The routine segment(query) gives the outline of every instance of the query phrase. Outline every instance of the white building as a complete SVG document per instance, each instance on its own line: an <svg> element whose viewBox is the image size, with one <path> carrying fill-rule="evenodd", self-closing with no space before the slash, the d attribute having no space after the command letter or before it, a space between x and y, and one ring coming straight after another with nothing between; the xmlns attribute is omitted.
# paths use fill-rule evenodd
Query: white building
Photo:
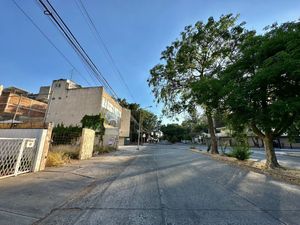
<svg viewBox="0 0 300 225"><path fill-rule="evenodd" d="M101 112L105 117L105 127L106 129L104 137L104 144L107 145L118 141L121 146L124 141L124 139L129 136L130 120L130 110L123 109L108 93L106 93L103 87L88 87L84 88L70 80L62 79L58 80L54 80L50 89L51 90L46 117L46 122L50 122L54 123L54 126L58 124L64 124L65 126L74 125L81 126L81 119L86 115L99 115Z"/></svg>

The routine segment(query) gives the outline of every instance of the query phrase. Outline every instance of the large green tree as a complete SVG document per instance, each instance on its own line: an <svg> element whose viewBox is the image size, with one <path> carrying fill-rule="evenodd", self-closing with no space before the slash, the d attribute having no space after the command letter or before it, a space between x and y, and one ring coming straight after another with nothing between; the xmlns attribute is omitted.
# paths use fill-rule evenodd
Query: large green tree
<svg viewBox="0 0 300 225"><path fill-rule="evenodd" d="M263 139L266 156L266 166L270 168L275 168L279 166L273 147L273 140L286 132L293 131L294 134L299 132L300 108L300 22L290 22L280 26L276 25L271 26L264 35L251 35L241 47L241 57L232 65L228 67L225 71L221 81L221 86L223 86L224 94L223 102L228 114L229 121L237 127L245 125L249 126L256 135Z"/></svg>
<svg viewBox="0 0 300 225"><path fill-rule="evenodd" d="M160 124L161 121L158 118L155 114L145 109L141 108L139 104L135 103L128 103L126 99L118 99L119 104L123 107L128 109L131 110L131 114L130 133L130 138L132 142L136 142L138 138L138 134L139 122L140 118L142 120L141 122L142 130L147 133L152 133L150 132L159 130Z"/></svg>
<svg viewBox="0 0 300 225"><path fill-rule="evenodd" d="M243 27L244 23L236 24L237 17L231 14L222 16L217 21L211 16L206 23L199 21L193 26L187 26L181 34L181 36L169 46L161 54L162 63L155 66L150 72L151 77L147 80L158 102L164 103L164 113L171 116L184 111L192 112L197 107L197 103L191 94L191 83L198 81L204 81L207 77L212 78L216 78L225 67L232 62L238 53L238 47L240 43L244 38L246 32ZM208 123L208 126L211 138L211 153L218 153L213 117L214 109L209 106L205 101L200 105L204 108Z"/></svg>
<svg viewBox="0 0 300 225"><path fill-rule="evenodd" d="M182 126L178 124L166 124L168 125L163 125L161 126L161 130L163 133L163 138L173 143L178 142L179 142L182 140L190 140L191 138L190 133L190 129L187 127Z"/></svg>

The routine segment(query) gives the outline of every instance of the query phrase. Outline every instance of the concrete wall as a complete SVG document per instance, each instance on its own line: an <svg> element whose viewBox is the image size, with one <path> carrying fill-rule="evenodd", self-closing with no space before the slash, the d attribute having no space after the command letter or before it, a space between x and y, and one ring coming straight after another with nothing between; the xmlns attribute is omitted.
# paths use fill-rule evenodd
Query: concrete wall
<svg viewBox="0 0 300 225"><path fill-rule="evenodd" d="M45 146L46 143L47 145L46 139L48 131L47 129L0 129L0 137L5 138L36 138L36 147L37 145L36 152L33 168L33 172L39 171L40 169L42 159Z"/></svg>
<svg viewBox="0 0 300 225"><path fill-rule="evenodd" d="M85 128L82 130L82 134L80 147L79 156L79 160L86 159L88 159L92 157L93 149L94 145L95 131L90 129Z"/></svg>
<svg viewBox="0 0 300 225"><path fill-rule="evenodd" d="M106 146L111 146L117 148L118 146L119 132L119 128L107 127L106 127L105 131L105 135L103 137L103 145Z"/></svg>
<svg viewBox="0 0 300 225"><path fill-rule="evenodd" d="M80 120L86 115L96 115L100 113L101 107L102 87L81 88L76 86L72 83L68 83L68 81L64 80L59 80L53 82L51 89L51 95L47 115L46 122L53 122L55 127L58 124L62 123L67 126L72 125L81 125Z"/></svg>
<svg viewBox="0 0 300 225"><path fill-rule="evenodd" d="M49 102L48 101L50 97L51 91L51 87L49 86L41 86L38 94L36 98L37 100L45 102Z"/></svg>
<svg viewBox="0 0 300 225"><path fill-rule="evenodd" d="M41 161L39 167L39 169L40 171L45 169L47 158L51 142L51 141L53 126L52 124L49 124L47 130L47 132L45 138L43 150L41 157Z"/></svg>
<svg viewBox="0 0 300 225"><path fill-rule="evenodd" d="M119 136L123 138L125 137L129 137L130 129L130 125L131 111L125 108L123 108L122 111L121 123Z"/></svg>
<svg viewBox="0 0 300 225"><path fill-rule="evenodd" d="M119 103L115 100L108 94L103 90L102 96L101 111L102 115L105 117L105 121L108 125L119 128L121 123L122 111L122 107L118 104Z"/></svg>

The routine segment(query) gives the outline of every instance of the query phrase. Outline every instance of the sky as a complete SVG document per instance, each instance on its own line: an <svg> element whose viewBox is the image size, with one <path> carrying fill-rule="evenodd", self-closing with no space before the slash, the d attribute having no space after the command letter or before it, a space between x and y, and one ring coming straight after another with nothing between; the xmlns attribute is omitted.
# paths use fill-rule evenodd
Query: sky
<svg viewBox="0 0 300 225"><path fill-rule="evenodd" d="M150 77L149 70L160 62L160 53L173 41L177 38L186 25L194 24L198 20L206 21L209 16L216 18L223 14L231 13L240 15L239 22L245 21L247 29L254 29L262 33L264 27L275 22L282 23L300 18L300 0L294 0L201 0L82 0L88 12L107 47L117 67L125 80L126 86L122 81L112 65L102 45L97 40L87 24L78 7L79 0L49 0L69 27L120 98L125 98L130 102L139 103L142 107L153 106L150 110L159 116L163 105L157 105L146 80ZM37 94L40 86L51 85L52 80L63 78L73 80L83 86L89 86L85 79L93 86L101 85L91 79L80 59L48 17L43 12L37 0L15 0L21 7L33 20L47 36L78 70L80 74L71 66L21 12L11 0L0 0L0 83L6 87L15 86ZM170 119L164 118L164 123L170 122Z"/></svg>

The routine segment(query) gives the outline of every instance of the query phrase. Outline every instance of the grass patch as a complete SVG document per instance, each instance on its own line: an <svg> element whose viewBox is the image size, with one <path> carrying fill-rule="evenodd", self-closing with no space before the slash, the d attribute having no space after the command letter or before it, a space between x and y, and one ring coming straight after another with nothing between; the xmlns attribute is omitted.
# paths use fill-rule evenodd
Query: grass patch
<svg viewBox="0 0 300 225"><path fill-rule="evenodd" d="M73 147L66 145L59 145L61 146L56 146L51 148L51 151L49 151L47 158L46 166L49 167L53 167L60 166L64 164L69 163L71 159L75 159L75 160L79 159L79 149L75 147Z"/></svg>
<svg viewBox="0 0 300 225"><path fill-rule="evenodd" d="M49 151L47 158L46 165L48 167L55 167L60 166L70 161L69 160L69 159L65 153L61 151Z"/></svg>

